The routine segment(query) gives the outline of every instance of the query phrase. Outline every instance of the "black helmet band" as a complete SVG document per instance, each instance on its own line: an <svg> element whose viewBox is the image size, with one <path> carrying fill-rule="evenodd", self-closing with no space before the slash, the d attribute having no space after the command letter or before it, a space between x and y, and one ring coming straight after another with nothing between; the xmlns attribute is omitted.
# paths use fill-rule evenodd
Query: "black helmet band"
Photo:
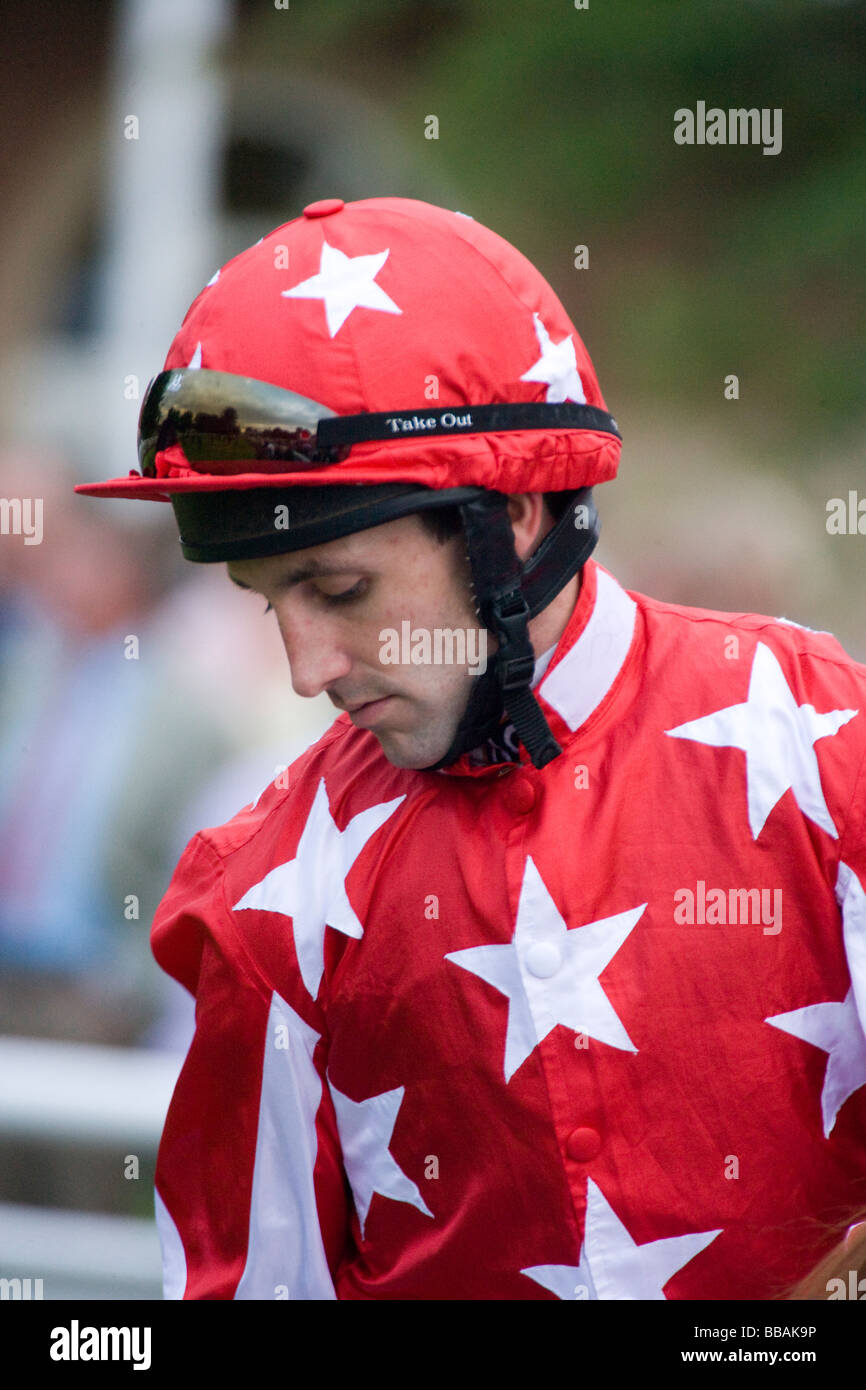
<svg viewBox="0 0 866 1390"><path fill-rule="evenodd" d="M157 454L179 443L189 465L204 464L203 473L232 475L253 461L274 464L291 462L295 468L317 469L347 458L353 444L372 441L401 440L405 443L419 438L537 430L595 430L621 437L615 420L601 408L572 402L514 402L340 415L325 406L279 386L230 373L187 367L162 372L150 383L141 407L138 438L139 464L143 477L158 477Z"/></svg>
<svg viewBox="0 0 866 1390"><path fill-rule="evenodd" d="M442 758L425 770L440 770L498 733L505 713L536 767L543 767L561 752L531 688L536 659L528 634L528 624L583 566L597 543L600 527L590 488L575 491L568 506L531 558L522 565L516 555L505 495L487 491L460 506L471 566L476 601L481 621L496 635L498 645L484 672L473 681L469 699L451 744Z"/></svg>

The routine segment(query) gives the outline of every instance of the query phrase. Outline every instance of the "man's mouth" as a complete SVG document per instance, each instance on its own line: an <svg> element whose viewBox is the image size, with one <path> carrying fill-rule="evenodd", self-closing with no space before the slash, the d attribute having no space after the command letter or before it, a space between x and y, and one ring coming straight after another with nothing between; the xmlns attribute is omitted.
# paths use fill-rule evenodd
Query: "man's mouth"
<svg viewBox="0 0 866 1390"><path fill-rule="evenodd" d="M385 696L372 701L345 708L356 727L369 728L378 718L380 713L394 696Z"/></svg>

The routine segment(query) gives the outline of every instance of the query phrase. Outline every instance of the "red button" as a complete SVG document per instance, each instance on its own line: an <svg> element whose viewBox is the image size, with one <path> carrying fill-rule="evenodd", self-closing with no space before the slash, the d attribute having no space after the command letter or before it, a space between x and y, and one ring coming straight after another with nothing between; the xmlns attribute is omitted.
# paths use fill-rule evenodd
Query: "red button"
<svg viewBox="0 0 866 1390"><path fill-rule="evenodd" d="M566 1149L569 1156L576 1161L585 1162L597 1156L601 1148L601 1138L598 1131L590 1127L579 1127L570 1134L566 1142Z"/></svg>
<svg viewBox="0 0 866 1390"><path fill-rule="evenodd" d="M505 798L508 809L516 814L524 814L528 812L534 807L537 797L536 790L531 780L524 776L517 774L508 779L505 792Z"/></svg>
<svg viewBox="0 0 866 1390"><path fill-rule="evenodd" d="M310 204L303 209L303 215L308 218L314 218L327 216L340 211L344 206L344 200L337 198L321 200Z"/></svg>

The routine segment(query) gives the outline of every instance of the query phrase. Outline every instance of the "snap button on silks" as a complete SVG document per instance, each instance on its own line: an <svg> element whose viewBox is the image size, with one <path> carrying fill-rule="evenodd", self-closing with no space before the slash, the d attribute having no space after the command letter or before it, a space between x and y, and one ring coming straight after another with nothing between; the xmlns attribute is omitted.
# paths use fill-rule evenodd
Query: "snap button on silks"
<svg viewBox="0 0 866 1390"><path fill-rule="evenodd" d="M589 1127L577 1127L569 1136L566 1142L566 1149L569 1156L576 1161L586 1162L597 1156L601 1147L601 1137L596 1129Z"/></svg>
<svg viewBox="0 0 866 1390"><path fill-rule="evenodd" d="M314 218L327 216L340 211L344 206L344 200L337 198L327 199L314 202L306 206L303 210L303 215L308 218Z"/></svg>
<svg viewBox="0 0 866 1390"><path fill-rule="evenodd" d="M506 789L506 799L508 807L514 813L524 814L531 810L535 804L537 797L535 788L528 778L519 775L511 779Z"/></svg>
<svg viewBox="0 0 866 1390"><path fill-rule="evenodd" d="M526 953L525 960L526 966L530 973L539 978L548 978L554 975L559 970L562 963L562 954L555 944L548 942L535 943Z"/></svg>

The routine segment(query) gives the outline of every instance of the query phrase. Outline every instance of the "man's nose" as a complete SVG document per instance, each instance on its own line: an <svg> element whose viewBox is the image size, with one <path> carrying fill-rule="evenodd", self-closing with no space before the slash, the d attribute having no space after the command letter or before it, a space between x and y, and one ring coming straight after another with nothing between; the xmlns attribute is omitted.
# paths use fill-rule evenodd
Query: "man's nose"
<svg viewBox="0 0 866 1390"><path fill-rule="evenodd" d="M329 622L314 616L291 613L277 603L274 603L279 628L289 665L292 686L297 696L311 699L326 690L333 682L346 676L351 670L352 661Z"/></svg>

